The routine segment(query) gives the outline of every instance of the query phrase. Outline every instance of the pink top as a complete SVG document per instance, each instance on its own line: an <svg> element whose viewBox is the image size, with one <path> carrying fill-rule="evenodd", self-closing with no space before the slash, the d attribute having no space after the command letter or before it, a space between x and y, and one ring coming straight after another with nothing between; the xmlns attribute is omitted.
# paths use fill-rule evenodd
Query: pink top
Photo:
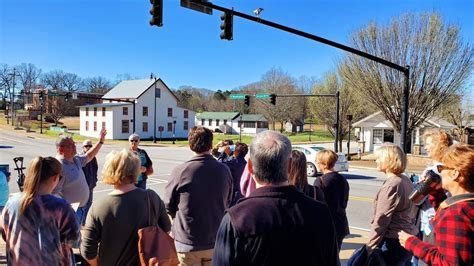
<svg viewBox="0 0 474 266"><path fill-rule="evenodd" d="M256 184L254 180L248 170L248 165L247 165L244 170L242 174L240 182L240 186L241 192L244 197L248 197L252 191L254 191L256 188Z"/></svg>

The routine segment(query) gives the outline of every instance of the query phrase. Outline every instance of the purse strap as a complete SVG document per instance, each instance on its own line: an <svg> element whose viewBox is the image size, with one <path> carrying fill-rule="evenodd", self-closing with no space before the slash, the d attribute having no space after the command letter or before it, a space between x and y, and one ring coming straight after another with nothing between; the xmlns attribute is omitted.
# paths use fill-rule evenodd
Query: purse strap
<svg viewBox="0 0 474 266"><path fill-rule="evenodd" d="M155 209L152 202L151 198L149 194L150 194L149 189L145 189L147 201L148 221L148 225L150 226L155 225L154 223L156 214L155 213Z"/></svg>

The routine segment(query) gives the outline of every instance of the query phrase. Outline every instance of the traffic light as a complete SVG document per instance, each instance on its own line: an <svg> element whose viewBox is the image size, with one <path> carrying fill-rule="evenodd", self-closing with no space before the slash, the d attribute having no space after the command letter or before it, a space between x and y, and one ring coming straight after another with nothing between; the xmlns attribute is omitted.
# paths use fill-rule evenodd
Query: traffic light
<svg viewBox="0 0 474 266"><path fill-rule="evenodd" d="M69 101L70 93L66 93L65 96L65 100L64 98L65 102L68 102Z"/></svg>
<svg viewBox="0 0 474 266"><path fill-rule="evenodd" d="M151 26L155 26L162 27L163 25L163 0L150 0L151 5L152 3L152 8L150 9L150 13L152 16L151 20L149 22Z"/></svg>
<svg viewBox="0 0 474 266"><path fill-rule="evenodd" d="M219 38L229 40L233 40L233 15L230 13L224 12L220 17L222 22L220 26L220 27L222 31Z"/></svg>
<svg viewBox="0 0 474 266"><path fill-rule="evenodd" d="M245 95L244 102L245 105L248 106L250 105L250 99L249 95Z"/></svg>
<svg viewBox="0 0 474 266"><path fill-rule="evenodd" d="M270 94L270 102L272 105L276 105L276 94Z"/></svg>
<svg viewBox="0 0 474 266"><path fill-rule="evenodd" d="M39 100L42 101L43 101L44 97L42 96L44 96L44 92L42 91L40 91L39 94Z"/></svg>

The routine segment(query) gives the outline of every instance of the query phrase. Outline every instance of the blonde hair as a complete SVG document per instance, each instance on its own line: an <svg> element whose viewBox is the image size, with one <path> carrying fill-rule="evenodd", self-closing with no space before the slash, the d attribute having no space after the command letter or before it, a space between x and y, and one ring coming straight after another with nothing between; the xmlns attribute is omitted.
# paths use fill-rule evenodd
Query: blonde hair
<svg viewBox="0 0 474 266"><path fill-rule="evenodd" d="M443 154L447 148L453 144L453 142L452 137L448 134L442 129L429 129L424 132L423 137L424 142L426 143L426 138L431 137L434 147L433 151L431 154L432 159L436 161L440 161L443 156Z"/></svg>
<svg viewBox="0 0 474 266"><path fill-rule="evenodd" d="M322 150L318 152L316 156L316 161L326 166L327 168L328 169L333 169L338 159L338 156L334 151L330 150Z"/></svg>
<svg viewBox="0 0 474 266"><path fill-rule="evenodd" d="M37 196L40 184L61 173L62 168L62 164L58 160L53 157L45 157L45 158L38 156L33 159L29 164L27 173L25 177L23 192L22 198L20 202L20 214L23 214L27 207L32 203L33 199Z"/></svg>
<svg viewBox="0 0 474 266"><path fill-rule="evenodd" d="M403 173L406 169L407 161L406 156L399 146L392 144L385 144L375 151L376 156L379 158L379 162L384 166L386 171L394 174L399 175Z"/></svg>
<svg viewBox="0 0 474 266"><path fill-rule="evenodd" d="M125 149L120 150L122 151L113 151L108 154L101 173L102 177L102 181L107 184L114 185L123 185L135 183L139 174L140 160L136 153L132 151Z"/></svg>

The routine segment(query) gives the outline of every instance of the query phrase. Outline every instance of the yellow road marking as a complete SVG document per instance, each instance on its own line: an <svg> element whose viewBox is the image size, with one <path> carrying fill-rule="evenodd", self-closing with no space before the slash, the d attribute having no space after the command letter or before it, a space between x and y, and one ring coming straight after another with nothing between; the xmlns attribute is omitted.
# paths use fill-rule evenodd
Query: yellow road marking
<svg viewBox="0 0 474 266"><path fill-rule="evenodd" d="M372 198L364 197L353 196L349 196L349 200L363 201L366 202L373 202L373 199Z"/></svg>

